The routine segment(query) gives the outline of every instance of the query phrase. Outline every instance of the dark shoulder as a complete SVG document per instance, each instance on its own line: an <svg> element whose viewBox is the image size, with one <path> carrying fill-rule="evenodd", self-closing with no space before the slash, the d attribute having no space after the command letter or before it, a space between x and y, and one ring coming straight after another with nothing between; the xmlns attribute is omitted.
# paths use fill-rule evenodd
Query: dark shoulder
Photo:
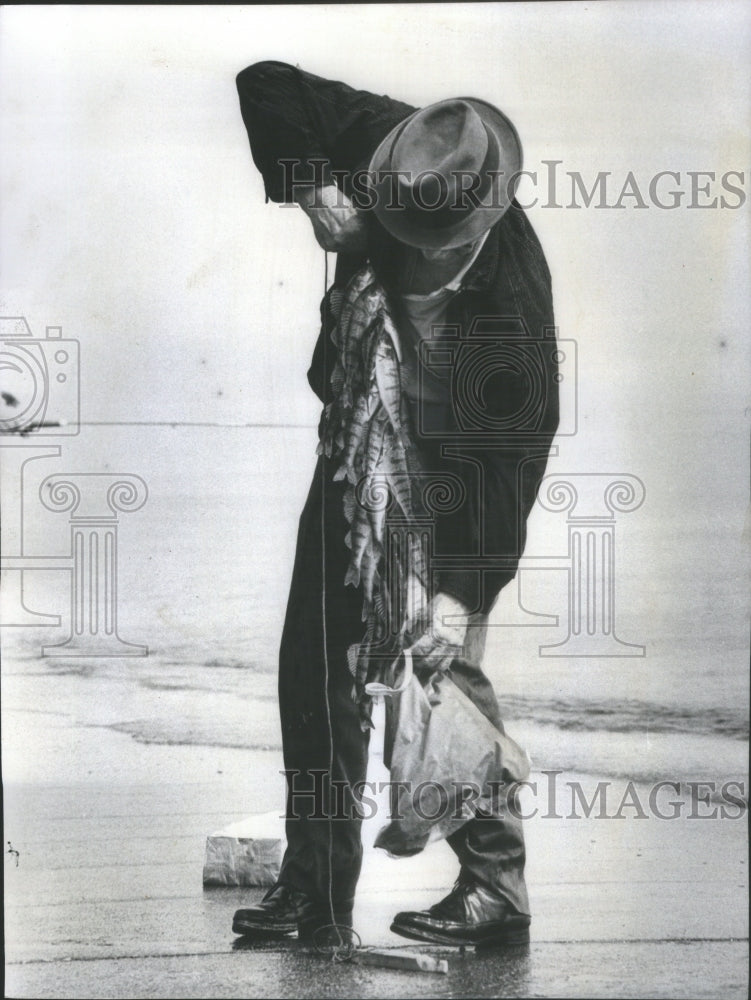
<svg viewBox="0 0 751 1000"><path fill-rule="evenodd" d="M530 330L538 330L553 324L553 310L551 276L541 244L525 212L515 201L492 229L480 255L466 276L465 287L480 298L476 301L485 303L485 307L506 315L512 312L523 317Z"/></svg>
<svg viewBox="0 0 751 1000"><path fill-rule="evenodd" d="M245 68L238 73L236 79L238 89L250 89L267 81L288 78L294 75L296 69L289 64L280 61L264 60L253 64Z"/></svg>
<svg viewBox="0 0 751 1000"><path fill-rule="evenodd" d="M549 283L550 275L544 252L539 239L524 209L514 200L511 206L501 219L498 228L499 251L503 254L512 253L522 258L528 258L543 269L544 275Z"/></svg>

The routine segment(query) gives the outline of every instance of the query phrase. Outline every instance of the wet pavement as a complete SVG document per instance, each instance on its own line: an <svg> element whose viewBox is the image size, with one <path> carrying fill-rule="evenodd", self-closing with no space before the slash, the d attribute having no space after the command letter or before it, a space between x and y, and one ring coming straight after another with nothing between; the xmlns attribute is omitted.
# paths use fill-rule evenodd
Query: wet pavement
<svg viewBox="0 0 751 1000"><path fill-rule="evenodd" d="M268 809L272 782L259 781L240 803L232 767L211 782L159 784L6 784L5 789L5 832L20 856L5 855L6 997L499 997L746 997L747 989L746 824L744 820L609 821L534 818L527 823L529 885L534 917L531 946L491 952L413 946L389 932L391 917L401 909L426 907L446 893L456 874L456 862L445 844L432 845L419 857L396 861L368 848L353 922L365 946L426 952L448 958L448 975L390 970L336 962L295 941L251 942L231 934L232 912L262 895L259 889L203 889L200 876L206 835L256 810ZM365 840L372 839L376 825L366 825Z"/></svg>

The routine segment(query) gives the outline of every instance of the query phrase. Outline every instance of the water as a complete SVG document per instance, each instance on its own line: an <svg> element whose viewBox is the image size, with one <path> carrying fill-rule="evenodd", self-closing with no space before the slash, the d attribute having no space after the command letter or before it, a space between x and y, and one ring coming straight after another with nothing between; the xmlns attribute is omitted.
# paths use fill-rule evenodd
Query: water
<svg viewBox="0 0 751 1000"><path fill-rule="evenodd" d="M62 458L30 463L24 488L25 553L64 554L68 541L67 517L42 510L36 499L39 480L52 471L108 470L137 473L149 484L149 501L141 511L119 517L119 629L122 639L149 645L145 659L85 659L40 657L41 644L62 639L63 628L4 629L4 695L15 710L32 711L42 677L56 693L56 709L83 726L108 728L143 744L229 747L278 753L280 742L276 703L276 660L294 551L297 521L315 464L314 428L250 428L123 427L90 429L65 445ZM624 640L647 645L645 658L555 659L540 656L539 647L562 639L562 628L503 627L514 613L516 589L506 588L493 616L484 666L498 691L510 732L529 748L535 766L644 779L708 777L715 781L744 778L747 770L748 694L744 556L729 544L727 520L714 526L661 517L659 483L652 484L652 505L622 518L616 583L619 633ZM523 600L528 609L566 617L566 574L533 572L523 575ZM26 573L26 606L66 617L68 600L66 573ZM535 511L527 554L560 555L566 548L565 517Z"/></svg>

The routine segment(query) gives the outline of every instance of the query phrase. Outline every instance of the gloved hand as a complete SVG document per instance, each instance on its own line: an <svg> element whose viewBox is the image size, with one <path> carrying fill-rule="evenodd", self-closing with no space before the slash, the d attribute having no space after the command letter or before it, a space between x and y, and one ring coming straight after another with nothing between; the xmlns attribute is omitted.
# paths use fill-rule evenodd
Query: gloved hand
<svg viewBox="0 0 751 1000"><path fill-rule="evenodd" d="M428 605L425 630L419 639L411 647L412 654L416 661L416 667L423 669L440 670L447 670L455 658L461 654L466 636L468 610L460 601L448 594L438 592Z"/></svg>

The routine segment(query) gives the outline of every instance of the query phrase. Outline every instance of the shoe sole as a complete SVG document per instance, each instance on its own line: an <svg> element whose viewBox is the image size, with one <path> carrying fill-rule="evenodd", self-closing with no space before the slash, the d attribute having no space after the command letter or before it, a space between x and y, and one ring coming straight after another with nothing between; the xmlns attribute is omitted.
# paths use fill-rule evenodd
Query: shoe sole
<svg viewBox="0 0 751 1000"><path fill-rule="evenodd" d="M455 936L434 931L421 931L402 925L392 923L390 928L392 932L409 939L438 944L462 947L490 948L530 944L530 934L528 928L521 928L499 936L498 932L488 932L486 937L460 939Z"/></svg>
<svg viewBox="0 0 751 1000"><path fill-rule="evenodd" d="M283 924L272 926L260 924L253 924L242 922L233 922L232 930L236 935L245 936L254 936L270 938L277 937L285 937L297 930L297 923Z"/></svg>

